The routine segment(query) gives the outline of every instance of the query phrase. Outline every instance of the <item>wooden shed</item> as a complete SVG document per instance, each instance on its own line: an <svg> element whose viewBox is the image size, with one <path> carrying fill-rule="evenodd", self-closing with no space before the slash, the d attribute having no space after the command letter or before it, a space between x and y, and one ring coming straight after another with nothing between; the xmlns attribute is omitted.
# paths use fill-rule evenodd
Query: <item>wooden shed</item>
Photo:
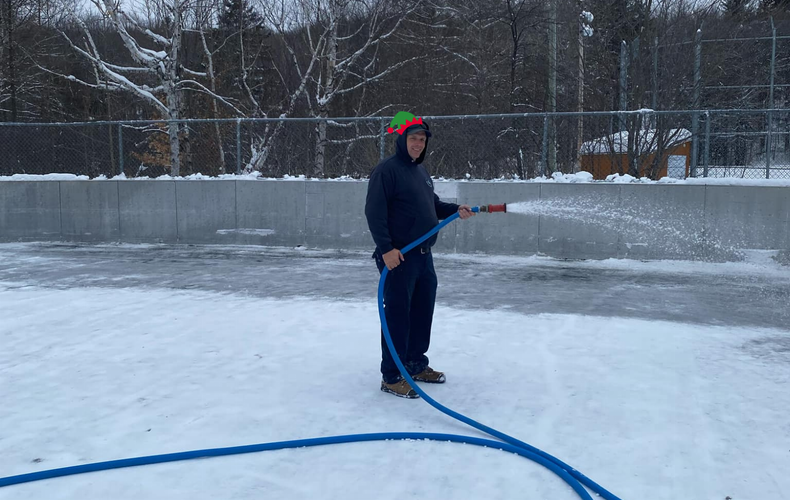
<svg viewBox="0 0 790 500"><path fill-rule="evenodd" d="M670 129L664 130L647 129L640 130L630 146L638 160L639 177L650 177L650 172L656 155L659 150L663 150L655 179L666 177L685 179L689 174L691 150L691 133L685 129ZM624 174L628 173L629 157L629 131L624 131L583 143L581 150L581 170L591 173L594 179L602 180L613 174L619 173Z"/></svg>

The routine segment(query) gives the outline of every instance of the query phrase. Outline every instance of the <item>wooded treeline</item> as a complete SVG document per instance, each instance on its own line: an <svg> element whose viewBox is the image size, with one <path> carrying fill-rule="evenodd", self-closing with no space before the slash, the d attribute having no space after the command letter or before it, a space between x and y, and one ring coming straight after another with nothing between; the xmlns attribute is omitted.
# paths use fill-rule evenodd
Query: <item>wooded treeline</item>
<svg viewBox="0 0 790 500"><path fill-rule="evenodd" d="M790 33L790 0L553 0L82 0L0 0L0 117L7 122L35 122L207 118L376 117L407 110L419 115L446 115L595 110L768 108L772 23L780 36L775 49L775 84L790 84L790 40L781 37ZM169 165L175 175L194 171L195 127L173 122L138 131L148 144L138 155L140 163ZM353 138L370 137L375 150L378 122L364 126L326 121L302 125L314 175L339 173L326 167L329 147L345 147ZM292 135L280 121L245 127L244 169L264 170L283 135ZM236 170L231 165L234 125L218 124L200 127L201 144L211 143L211 155L217 158L216 172ZM700 92L695 101L694 84L695 36L700 29L703 40L726 39L731 41L703 43ZM774 90L774 107L787 107L787 86ZM550 162L573 162L573 152L558 160L552 147ZM520 159L517 169L524 177L530 174ZM582 138L565 136L567 143L579 143ZM340 139L331 130L345 127ZM732 39L754 37L767 39L746 41ZM551 135L562 134L553 125Z"/></svg>

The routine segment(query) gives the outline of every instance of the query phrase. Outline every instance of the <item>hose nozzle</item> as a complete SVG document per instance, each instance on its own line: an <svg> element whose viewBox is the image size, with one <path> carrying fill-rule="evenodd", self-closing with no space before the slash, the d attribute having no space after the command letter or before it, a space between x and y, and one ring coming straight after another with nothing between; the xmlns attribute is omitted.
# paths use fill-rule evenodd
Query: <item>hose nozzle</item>
<svg viewBox="0 0 790 500"><path fill-rule="evenodd" d="M479 212L486 212L491 213L496 212L500 212L507 213L507 208L506 204L494 205L490 204L488 205L483 205L479 206Z"/></svg>

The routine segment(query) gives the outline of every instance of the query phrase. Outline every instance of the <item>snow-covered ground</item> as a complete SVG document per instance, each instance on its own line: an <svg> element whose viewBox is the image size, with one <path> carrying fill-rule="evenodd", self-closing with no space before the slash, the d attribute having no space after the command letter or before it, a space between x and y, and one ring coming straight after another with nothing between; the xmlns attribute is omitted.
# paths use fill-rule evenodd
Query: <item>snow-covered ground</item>
<svg viewBox="0 0 790 500"><path fill-rule="evenodd" d="M481 434L437 412L422 401L397 399L378 391L379 336L375 300L376 273L368 254L241 247L190 247L143 245L0 244L0 476L134 456L351 433L397 431ZM447 385L424 387L441 403L526 441L573 465L623 499L690 499L781 500L790 493L790 390L789 269L768 262L733 264L605 262L560 262L547 259L436 255L440 286L431 354L432 366L448 373ZM25 499L368 498L577 498L574 492L547 470L517 456L490 449L436 442L380 442L260 453L109 471L0 488L0 500Z"/></svg>

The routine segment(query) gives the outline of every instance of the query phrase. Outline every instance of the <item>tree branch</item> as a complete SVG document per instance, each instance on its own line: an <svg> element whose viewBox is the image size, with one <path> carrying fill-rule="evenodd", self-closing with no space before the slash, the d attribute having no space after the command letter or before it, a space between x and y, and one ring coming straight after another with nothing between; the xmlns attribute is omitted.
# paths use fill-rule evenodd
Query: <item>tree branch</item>
<svg viewBox="0 0 790 500"><path fill-rule="evenodd" d="M200 91L207 94L211 96L218 101L233 109L238 114L244 117L244 113L237 108L231 103L229 101L213 92L202 84L194 80L187 79L183 79L176 83L176 87L182 87L188 84L198 87L197 89L185 87L191 90L196 91Z"/></svg>
<svg viewBox="0 0 790 500"><path fill-rule="evenodd" d="M353 91L371 82L378 80L409 63L416 60L425 58L426 56L422 55L420 56L416 56L396 64L375 76L365 79L352 87L350 87L333 92L333 95L342 95Z"/></svg>

